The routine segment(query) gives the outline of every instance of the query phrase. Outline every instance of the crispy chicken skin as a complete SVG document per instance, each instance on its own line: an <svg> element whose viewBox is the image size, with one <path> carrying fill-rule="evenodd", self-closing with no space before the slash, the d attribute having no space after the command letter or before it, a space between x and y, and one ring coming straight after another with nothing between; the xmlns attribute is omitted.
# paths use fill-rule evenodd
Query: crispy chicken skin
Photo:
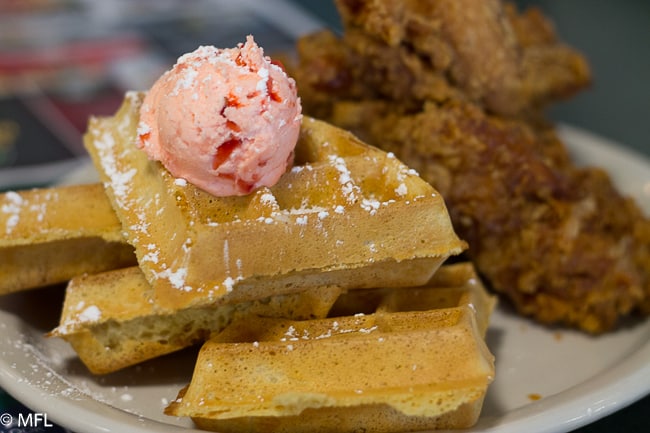
<svg viewBox="0 0 650 433"><path fill-rule="evenodd" d="M291 73L296 77L305 110L355 132L365 141L391 151L416 170L444 195L457 232L470 244L468 254L492 288L508 297L519 312L547 324L564 324L597 334L613 329L622 317L636 310L650 314L650 223L634 202L620 195L602 169L575 167L555 131L543 117L543 108L557 99L567 97L590 83L589 66L579 54L559 42L549 21L535 10L519 14L513 7L494 0L429 0L425 1L339 0L338 5L345 31L340 38L327 31L305 37L298 42L298 61Z"/></svg>
<svg viewBox="0 0 650 433"><path fill-rule="evenodd" d="M621 196L613 187L606 173L596 168L578 168L572 165L562 143L552 129L536 129L524 123L488 115L474 104L466 103L426 104L420 113L408 115L396 114L381 103L362 102L337 105L332 118L334 122L356 132L363 138L393 152L435 186L445 198L456 230L469 244L469 256L494 289L508 297L522 314L532 316L544 323L561 323L597 333L612 329L620 317L629 313L648 296L650 260L650 225L634 202Z"/></svg>
<svg viewBox="0 0 650 433"><path fill-rule="evenodd" d="M345 31L340 40L328 30L303 38L299 43L302 67L295 71L309 108L326 111L328 103L338 99L380 98L392 100L410 109L418 109L425 100L442 102L451 99L474 101L492 113L513 116L537 109L554 100L570 96L590 82L590 71L587 63L581 55L558 41L550 22L534 9L520 15L515 9L496 0L338 0L337 4Z"/></svg>

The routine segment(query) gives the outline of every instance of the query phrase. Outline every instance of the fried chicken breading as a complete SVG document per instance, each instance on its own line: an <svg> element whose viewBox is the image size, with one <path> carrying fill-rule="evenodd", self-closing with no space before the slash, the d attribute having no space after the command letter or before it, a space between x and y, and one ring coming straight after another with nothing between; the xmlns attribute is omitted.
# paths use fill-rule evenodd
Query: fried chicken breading
<svg viewBox="0 0 650 433"><path fill-rule="evenodd" d="M469 243L469 255L493 289L510 299L519 312L549 324L565 324L597 334L614 328L622 316L638 309L650 314L650 223L634 202L618 194L604 170L576 168L551 125L544 119L543 108L559 98L568 97L589 83L589 68L581 56L558 41L550 22L535 9L522 14L498 1L457 0L397 1L383 0L341 0L337 3L346 32L340 38L326 31L305 37L298 44L299 63L291 73L296 77L305 110L355 132L370 143L395 153L444 195L457 232Z"/></svg>
<svg viewBox="0 0 650 433"><path fill-rule="evenodd" d="M510 298L519 311L544 323L563 323L596 333L613 328L620 316L628 314L643 301L650 287L647 271L650 267L650 225L634 202L621 196L613 187L606 173L599 169L574 167L553 129L537 130L525 123L491 116L473 104L453 102L440 105L429 103L418 114L398 115L387 108L380 123L376 118L382 104L362 103L337 104L332 117L335 123L357 132L363 138L393 152L435 186L445 198L456 230L470 244L469 255L494 289Z"/></svg>
<svg viewBox="0 0 650 433"><path fill-rule="evenodd" d="M427 100L442 102L453 99L477 102L491 112L511 116L519 115L543 106L554 100L570 96L590 82L590 72L586 60L578 53L558 41L551 24L539 11L532 9L524 14L518 14L512 6L505 6L498 0L412 0L398 1L376 0L338 0L337 4L345 30L341 40L327 30L304 38L299 43L302 67L295 71L309 111L322 112L333 100L379 98L391 100L410 109L417 109Z"/></svg>

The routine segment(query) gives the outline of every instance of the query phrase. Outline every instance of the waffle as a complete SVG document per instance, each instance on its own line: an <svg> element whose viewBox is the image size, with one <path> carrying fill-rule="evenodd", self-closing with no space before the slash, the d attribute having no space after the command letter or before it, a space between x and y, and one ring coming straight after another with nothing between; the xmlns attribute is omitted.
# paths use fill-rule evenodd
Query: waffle
<svg viewBox="0 0 650 433"><path fill-rule="evenodd" d="M4 230L0 238L0 295L27 289L65 282L74 276L88 272L93 273L136 264L132 247L123 241L120 223L104 193L101 184L55 188L38 189L0 194L0 230Z"/></svg>
<svg viewBox="0 0 650 433"><path fill-rule="evenodd" d="M351 316L357 314L365 314L406 311L415 311L456 307L460 305L467 305L474 310L479 334L484 338L488 328L490 316L495 306L496 298L486 291L472 264L467 261L441 266L427 283L421 287L401 288L380 288L350 291L339 296L330 311L329 317Z"/></svg>
<svg viewBox="0 0 650 433"><path fill-rule="evenodd" d="M285 432L388 432L470 427L477 420L486 390L494 375L494 360L482 338L494 301L485 291L469 264L442 266L439 279L434 277L427 288L419 288L420 294L414 297L412 289L404 288L372 293L380 295L374 313L305 321L259 318L234 322L201 348L191 382L165 410L168 415L191 417L200 428L224 432L234 431ZM348 299L343 302L349 307L355 301Z"/></svg>
<svg viewBox="0 0 650 433"><path fill-rule="evenodd" d="M324 317L342 290L335 286L323 287L297 293L267 297L263 299L237 304L214 305L167 310L153 302L153 290L137 266L93 275L80 276L72 279L67 288L60 324L49 335L62 338L69 342L83 363L95 374L106 374L201 342L222 329L235 317L246 317L253 314L275 317L285 317L297 320Z"/></svg>
<svg viewBox="0 0 650 433"><path fill-rule="evenodd" d="M273 188L261 188L247 196L217 198L172 175L134 146L143 93L129 92L115 117L91 118L85 141L129 242L134 246L139 265L154 290L155 302L163 308L218 303L228 295L232 301L243 302L344 281L345 288L373 287L379 281L388 287L424 284L447 257L461 252L467 245L454 234L443 199L434 189L391 155L362 143L349 133L310 118L304 118L293 166Z"/></svg>

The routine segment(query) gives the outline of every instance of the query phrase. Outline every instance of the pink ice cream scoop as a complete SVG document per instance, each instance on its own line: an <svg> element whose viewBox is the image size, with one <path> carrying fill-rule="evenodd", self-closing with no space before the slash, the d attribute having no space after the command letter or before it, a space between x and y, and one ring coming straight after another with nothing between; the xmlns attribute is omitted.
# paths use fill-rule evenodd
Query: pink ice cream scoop
<svg viewBox="0 0 650 433"><path fill-rule="evenodd" d="M142 105L138 130L138 146L146 152L151 159L160 161L174 177L183 178L215 196L246 195L258 186L273 186L292 162L301 122L301 107L294 80L286 75L282 67L272 62L255 42L252 36L248 36L245 43L231 49L220 49L210 46L202 46L193 52L181 56L171 70L167 71L150 89Z"/></svg>

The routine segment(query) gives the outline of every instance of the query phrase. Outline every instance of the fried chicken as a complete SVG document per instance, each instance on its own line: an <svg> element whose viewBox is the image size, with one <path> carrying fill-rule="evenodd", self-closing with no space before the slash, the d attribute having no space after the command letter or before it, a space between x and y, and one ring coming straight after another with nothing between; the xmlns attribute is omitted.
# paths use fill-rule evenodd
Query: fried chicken
<svg viewBox="0 0 650 433"><path fill-rule="evenodd" d="M563 145L552 129L538 130L524 123L488 115L474 104L459 102L426 105L420 113L409 115L396 114L381 103L363 103L338 104L332 118L334 122L356 132L363 138L393 152L435 186L445 198L456 230L469 245L469 256L494 289L508 297L522 314L532 316L544 323L564 323L595 333L611 329L620 317L629 313L643 301L649 289L648 271L650 267L650 225L634 202L621 196L613 187L603 170L578 168L571 163Z"/></svg>
<svg viewBox="0 0 650 433"><path fill-rule="evenodd" d="M490 112L503 115L517 116L539 108L554 100L570 96L590 82L590 72L586 60L578 53L558 41L550 22L535 8L520 16L512 6L505 6L498 0L338 0L337 4L345 31L340 39L328 30L300 39L298 48L301 55L301 67L295 71L309 111L326 114L329 106L336 100L387 98L411 110L418 110L424 101L464 100L478 103Z"/></svg>
<svg viewBox="0 0 650 433"><path fill-rule="evenodd" d="M549 21L536 10L520 14L512 7L496 1L464 0L391 1L387 0L340 0L337 4L346 30L342 38L326 31L303 38L298 45L299 62L292 73L297 80L305 110L355 132L366 141L394 153L443 193L457 232L470 244L468 254L493 289L509 298L519 312L547 324L564 324L597 334L614 328L621 317L638 310L650 314L650 223L634 202L618 194L605 171L594 168L577 168L550 124L544 119L543 108L559 98L568 97L589 83L589 68L581 56L558 41Z"/></svg>

